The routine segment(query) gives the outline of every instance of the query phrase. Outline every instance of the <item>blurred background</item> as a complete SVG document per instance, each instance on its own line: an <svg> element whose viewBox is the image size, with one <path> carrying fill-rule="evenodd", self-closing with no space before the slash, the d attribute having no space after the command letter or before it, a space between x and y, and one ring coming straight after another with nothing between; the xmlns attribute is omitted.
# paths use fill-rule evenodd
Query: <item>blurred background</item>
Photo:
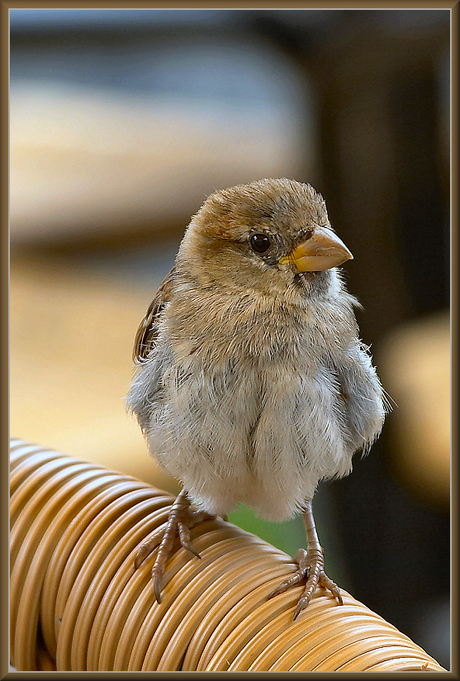
<svg viewBox="0 0 460 681"><path fill-rule="evenodd" d="M322 483L313 504L330 577L421 645L443 665L449 668L450 616L450 10L121 10L11 10L10 112L11 270L10 309L10 396L11 434L136 476L175 492L179 488L151 460L135 420L125 414L124 400L131 378L131 351L135 331L163 277L168 273L187 223L209 193L220 188L265 177L289 177L311 183L325 198L332 224L356 257L344 267L349 288L365 307L357 313L363 339L371 348L381 379L394 404L381 437L367 458L355 457L354 473L344 480ZM230 519L292 554L306 541L300 518L283 525L259 521L249 509L239 508Z"/></svg>

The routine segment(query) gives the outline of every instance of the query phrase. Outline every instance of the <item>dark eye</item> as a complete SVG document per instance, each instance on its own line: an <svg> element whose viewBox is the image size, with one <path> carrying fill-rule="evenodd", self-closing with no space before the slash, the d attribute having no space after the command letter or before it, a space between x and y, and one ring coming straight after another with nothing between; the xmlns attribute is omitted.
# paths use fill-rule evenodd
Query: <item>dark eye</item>
<svg viewBox="0 0 460 681"><path fill-rule="evenodd" d="M264 234L253 234L250 238L250 243L251 247L255 252L259 253L263 253L267 251L270 246L270 239Z"/></svg>

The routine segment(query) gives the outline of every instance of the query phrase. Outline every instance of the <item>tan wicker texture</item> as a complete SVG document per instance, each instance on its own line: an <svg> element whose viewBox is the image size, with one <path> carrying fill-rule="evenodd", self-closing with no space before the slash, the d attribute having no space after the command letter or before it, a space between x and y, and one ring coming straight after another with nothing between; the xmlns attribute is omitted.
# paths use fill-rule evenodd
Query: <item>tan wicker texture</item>
<svg viewBox="0 0 460 681"><path fill-rule="evenodd" d="M291 618L302 587L298 587L267 601L268 593L295 569L290 557L260 539L220 519L207 520L191 530L192 545L201 553L201 561L178 546L168 561L161 605L155 602L150 575L151 558L136 571L133 564L137 546L164 522L174 497L126 475L18 440L11 441L11 662L17 670L100 671L379 671L422 670L445 671L436 661L403 634L344 591L343 607L324 591L318 591L306 611L294 623Z"/></svg>

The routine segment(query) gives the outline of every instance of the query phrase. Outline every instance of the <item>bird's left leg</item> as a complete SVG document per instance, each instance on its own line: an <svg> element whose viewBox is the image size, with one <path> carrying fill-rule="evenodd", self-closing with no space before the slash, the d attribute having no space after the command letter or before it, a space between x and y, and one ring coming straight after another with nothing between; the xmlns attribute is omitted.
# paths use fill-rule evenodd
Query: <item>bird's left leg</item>
<svg viewBox="0 0 460 681"><path fill-rule="evenodd" d="M269 598L284 592L291 587L298 584L306 579L305 588L297 604L294 614L294 621L301 611L307 607L317 587L321 586L329 590L338 601L343 605L343 600L339 588L327 575L324 570L324 556L322 548L319 541L314 520L311 501L308 501L306 508L303 514L303 518L306 530L308 546L308 550L300 549L297 552L294 559L299 566L296 572L292 576L277 587L269 596Z"/></svg>
<svg viewBox="0 0 460 681"><path fill-rule="evenodd" d="M155 533L140 545L135 557L135 568L138 568L157 546L158 550L152 571L152 576L155 596L158 603L161 603L161 583L166 563L171 551L176 536L178 536L182 546L200 559L199 553L190 545L190 529L203 520L215 517L203 511L190 510L190 501L187 495L187 490L183 489L177 497L169 512L165 528L159 533Z"/></svg>

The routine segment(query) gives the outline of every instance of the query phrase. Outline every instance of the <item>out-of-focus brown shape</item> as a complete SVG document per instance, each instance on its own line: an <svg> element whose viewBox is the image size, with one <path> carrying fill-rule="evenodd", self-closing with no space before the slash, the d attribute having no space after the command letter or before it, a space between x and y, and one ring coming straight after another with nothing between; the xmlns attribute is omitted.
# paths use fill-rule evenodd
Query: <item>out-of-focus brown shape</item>
<svg viewBox="0 0 460 681"><path fill-rule="evenodd" d="M12 434L49 442L51 446L128 474L135 475L174 492L178 491L177 483L161 471L149 453L136 420L125 412L124 399L131 380L132 362L131 356L134 334L148 304L150 293L123 280L108 276L41 259L24 261L14 256L11 269L10 372L10 430Z"/></svg>
<svg viewBox="0 0 460 681"><path fill-rule="evenodd" d="M445 507L449 505L450 491L450 325L449 312L445 311L400 326L386 338L381 348L379 369L383 383L396 404L388 426L394 428L393 465L399 476L417 495L426 498L432 503Z"/></svg>
<svg viewBox="0 0 460 681"><path fill-rule="evenodd" d="M157 233L167 226L184 224L198 208L204 197L216 188L252 180L256 177L284 174L296 175L301 165L298 141L302 121L293 109L289 126L279 126L277 116L244 105L237 114L223 104L216 108L196 100L154 96L150 94L116 96L87 87L68 85L62 88L46 82L38 86L28 81L13 85L11 96L11 241L18 245L61 243L130 234L135 230Z"/></svg>

